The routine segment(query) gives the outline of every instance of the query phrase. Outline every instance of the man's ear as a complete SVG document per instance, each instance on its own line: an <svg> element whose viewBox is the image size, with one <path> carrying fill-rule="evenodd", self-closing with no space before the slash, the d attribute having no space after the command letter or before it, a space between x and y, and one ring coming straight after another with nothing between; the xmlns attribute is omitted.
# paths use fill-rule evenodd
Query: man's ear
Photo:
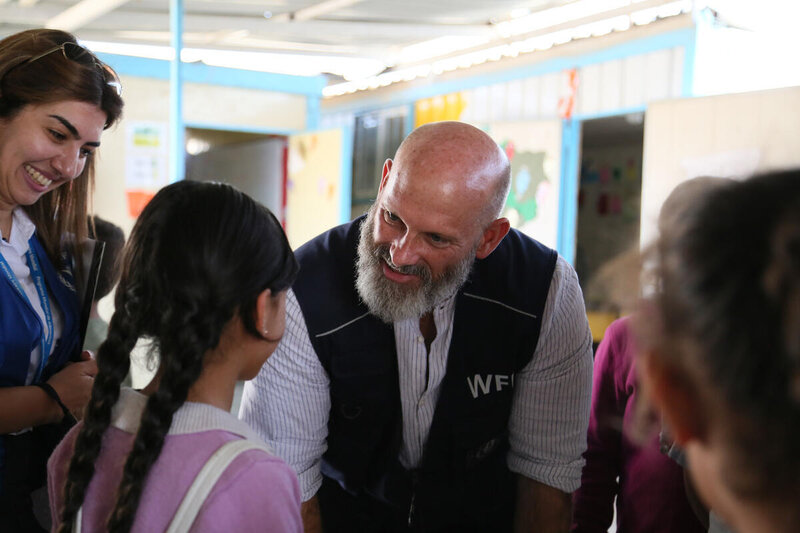
<svg viewBox="0 0 800 533"><path fill-rule="evenodd" d="M269 332L267 331L268 325L271 321L270 313L272 312L272 306L269 305L271 296L271 292L270 289L266 289L258 295L256 302L254 321L255 326L262 336L266 336Z"/></svg>
<svg viewBox="0 0 800 533"><path fill-rule="evenodd" d="M379 187L379 192L383 190L387 182L389 174L393 164L393 161L390 159L386 159L383 166L382 175Z"/></svg>
<svg viewBox="0 0 800 533"><path fill-rule="evenodd" d="M671 434L677 444L685 446L687 442L695 440L705 442L708 436L707 411L699 392L693 385L693 380L682 371L666 362L656 353L641 354L637 361L639 376L646 391L657 410L661 413L669 428Z"/></svg>
<svg viewBox="0 0 800 533"><path fill-rule="evenodd" d="M484 231L476 252L476 257L481 260L491 254L510 230L510 224L507 218L500 218L493 221Z"/></svg>

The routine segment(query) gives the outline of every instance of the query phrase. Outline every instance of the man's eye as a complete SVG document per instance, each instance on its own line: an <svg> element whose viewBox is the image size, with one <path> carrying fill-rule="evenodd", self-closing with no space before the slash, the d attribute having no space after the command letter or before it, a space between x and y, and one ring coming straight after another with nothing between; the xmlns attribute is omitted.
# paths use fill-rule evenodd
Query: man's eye
<svg viewBox="0 0 800 533"><path fill-rule="evenodd" d="M399 217L398 217L391 212L387 210L384 210L384 214L385 218L388 222L395 222L399 220Z"/></svg>
<svg viewBox="0 0 800 533"><path fill-rule="evenodd" d="M444 243L445 241L443 237L437 234L430 234L429 237L432 242L439 244Z"/></svg>

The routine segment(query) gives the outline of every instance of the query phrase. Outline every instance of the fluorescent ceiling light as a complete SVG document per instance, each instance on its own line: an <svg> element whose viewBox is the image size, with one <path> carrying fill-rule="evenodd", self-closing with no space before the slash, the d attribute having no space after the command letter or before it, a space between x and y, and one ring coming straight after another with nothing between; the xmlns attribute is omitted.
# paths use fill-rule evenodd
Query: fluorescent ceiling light
<svg viewBox="0 0 800 533"><path fill-rule="evenodd" d="M367 58L361 58L258 52L249 52L194 48L182 48L181 58L183 62L201 62L213 66L301 76L314 76L326 73L342 76L347 80L368 78L377 75L387 67L383 62ZM81 41L84 45L96 52L142 57L164 60L173 60L174 50L168 46L162 46L127 44L92 41Z"/></svg>

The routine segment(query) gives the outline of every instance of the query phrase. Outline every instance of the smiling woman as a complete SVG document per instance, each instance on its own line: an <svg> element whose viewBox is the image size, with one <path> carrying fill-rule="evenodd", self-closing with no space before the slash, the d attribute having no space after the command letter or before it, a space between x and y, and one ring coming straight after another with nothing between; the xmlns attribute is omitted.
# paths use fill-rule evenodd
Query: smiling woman
<svg viewBox="0 0 800 533"><path fill-rule="evenodd" d="M0 520L4 530L35 531L39 528L32 511L30 493L43 485L46 459L65 429L82 411L89 395L97 365L87 356L80 353L78 328L79 305L74 280L83 268L75 247L86 239L88 196L93 180L93 153L100 144L101 133L119 119L123 105L118 76L66 32L40 29L21 32L0 41L0 247Z"/></svg>

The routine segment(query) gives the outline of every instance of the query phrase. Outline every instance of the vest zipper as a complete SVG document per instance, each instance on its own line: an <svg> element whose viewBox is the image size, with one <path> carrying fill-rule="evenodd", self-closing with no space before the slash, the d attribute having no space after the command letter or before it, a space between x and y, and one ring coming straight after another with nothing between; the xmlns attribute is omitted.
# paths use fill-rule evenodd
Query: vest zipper
<svg viewBox="0 0 800 533"><path fill-rule="evenodd" d="M412 492L408 515L408 528L412 527L414 517L415 507L415 501L416 493Z"/></svg>
<svg viewBox="0 0 800 533"><path fill-rule="evenodd" d="M416 495L416 491L419 480L418 470L416 468L410 472L411 476L411 496L408 515L408 527L412 528L415 522L416 518L416 509L415 505Z"/></svg>

